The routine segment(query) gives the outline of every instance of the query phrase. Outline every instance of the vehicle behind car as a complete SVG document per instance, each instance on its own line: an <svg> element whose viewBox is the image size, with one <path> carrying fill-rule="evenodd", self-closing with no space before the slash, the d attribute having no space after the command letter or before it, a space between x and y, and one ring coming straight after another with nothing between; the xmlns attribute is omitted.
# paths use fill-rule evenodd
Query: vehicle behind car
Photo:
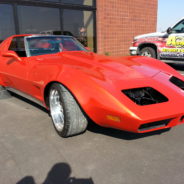
<svg viewBox="0 0 184 184"><path fill-rule="evenodd" d="M146 56L159 59L168 62L183 63L184 61L184 18L179 21L172 27L170 27L164 32L160 32L152 33L141 35L134 37L133 44L133 46L129 48L131 56L132 55L137 55Z"/></svg>

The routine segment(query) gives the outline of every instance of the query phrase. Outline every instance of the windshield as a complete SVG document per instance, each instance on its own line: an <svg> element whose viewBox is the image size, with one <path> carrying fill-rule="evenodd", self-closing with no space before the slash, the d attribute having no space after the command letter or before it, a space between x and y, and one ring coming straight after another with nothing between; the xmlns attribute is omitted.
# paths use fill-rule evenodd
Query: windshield
<svg viewBox="0 0 184 184"><path fill-rule="evenodd" d="M72 37L62 36L35 36L31 37L26 37L26 48L27 56L35 56L47 54L52 54L64 51L87 51L77 40Z"/></svg>
<svg viewBox="0 0 184 184"><path fill-rule="evenodd" d="M181 21L172 28L172 33L184 33L184 20Z"/></svg>

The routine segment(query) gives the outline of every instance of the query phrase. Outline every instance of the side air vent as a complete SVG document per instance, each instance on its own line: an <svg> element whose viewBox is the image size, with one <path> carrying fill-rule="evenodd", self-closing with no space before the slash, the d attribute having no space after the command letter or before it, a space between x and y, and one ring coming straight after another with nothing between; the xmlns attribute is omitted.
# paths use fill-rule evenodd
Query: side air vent
<svg viewBox="0 0 184 184"><path fill-rule="evenodd" d="M183 91L184 89L184 81L182 81L182 80L175 77L171 77L170 79L170 83L171 82L175 85L182 89Z"/></svg>
<svg viewBox="0 0 184 184"><path fill-rule="evenodd" d="M143 131L152 129L161 128L167 126L172 119L165 119L167 120L163 120L149 123L143 124L139 127L139 131Z"/></svg>
<svg viewBox="0 0 184 184"><path fill-rule="evenodd" d="M142 88L137 88L125 90L122 90L123 93L128 97L135 103L142 106L147 105L155 104L165 102L169 101L168 100L168 98L161 94L161 93L150 87L144 87Z"/></svg>

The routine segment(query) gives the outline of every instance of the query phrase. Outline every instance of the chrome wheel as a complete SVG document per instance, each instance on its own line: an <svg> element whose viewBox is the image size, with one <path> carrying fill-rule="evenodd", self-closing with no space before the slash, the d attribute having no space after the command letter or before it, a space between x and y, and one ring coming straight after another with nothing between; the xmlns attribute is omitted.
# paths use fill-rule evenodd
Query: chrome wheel
<svg viewBox="0 0 184 184"><path fill-rule="evenodd" d="M151 53L148 51L144 51L145 52L141 53L141 57L142 56L152 57Z"/></svg>
<svg viewBox="0 0 184 184"><path fill-rule="evenodd" d="M57 131L61 132L63 130L64 126L64 111L61 101L60 96L58 90L54 89L53 88L50 92L49 100L50 106L50 112L54 125L57 130Z"/></svg>
<svg viewBox="0 0 184 184"><path fill-rule="evenodd" d="M142 48L140 51L140 55L143 56L154 58L157 58L156 47L155 49L151 47L144 47L146 48Z"/></svg>

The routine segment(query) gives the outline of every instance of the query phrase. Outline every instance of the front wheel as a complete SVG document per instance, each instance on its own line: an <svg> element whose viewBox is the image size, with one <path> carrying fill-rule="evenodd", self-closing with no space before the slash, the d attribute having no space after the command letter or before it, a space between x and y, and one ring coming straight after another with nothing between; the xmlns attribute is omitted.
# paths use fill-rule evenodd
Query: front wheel
<svg viewBox="0 0 184 184"><path fill-rule="evenodd" d="M53 123L54 126L59 135L63 137L68 137L74 135L79 134L85 131L87 127L88 122L86 117L84 114L76 101L69 91L62 85L58 83L54 83L51 87L50 89L49 96L49 101L50 113Z"/></svg>
<svg viewBox="0 0 184 184"><path fill-rule="evenodd" d="M156 53L154 49L150 47L146 47L142 49L141 48L140 54L141 56L145 56L149 57L156 58Z"/></svg>

